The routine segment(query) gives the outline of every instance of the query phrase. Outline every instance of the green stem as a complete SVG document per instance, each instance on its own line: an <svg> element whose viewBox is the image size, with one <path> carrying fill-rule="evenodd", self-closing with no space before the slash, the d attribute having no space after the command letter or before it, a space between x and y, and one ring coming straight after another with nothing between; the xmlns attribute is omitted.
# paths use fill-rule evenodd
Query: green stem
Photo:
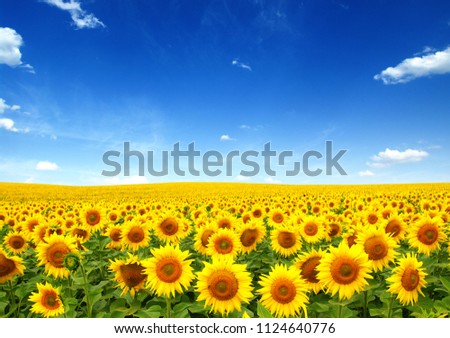
<svg viewBox="0 0 450 338"><path fill-rule="evenodd" d="M14 307L15 305L15 297L14 295L12 281L10 280L8 280L9 290L11 303L11 307Z"/></svg>
<svg viewBox="0 0 450 338"><path fill-rule="evenodd" d="M388 304L388 311L387 318L391 318L392 317L393 307L394 295L391 295L390 300Z"/></svg>
<svg viewBox="0 0 450 338"><path fill-rule="evenodd" d="M342 316L343 305L341 304L339 304L338 309L338 316L336 317L341 318Z"/></svg>
<svg viewBox="0 0 450 338"><path fill-rule="evenodd" d="M86 272L83 264L80 261L80 267L82 272L84 283L84 287L85 295L86 299L87 311L88 318L92 318L92 307L90 303L90 299L88 289L88 282Z"/></svg>
<svg viewBox="0 0 450 338"><path fill-rule="evenodd" d="M368 299L367 294L367 290L365 291L363 291L363 318L367 318L367 304L368 306L367 301Z"/></svg>
<svg viewBox="0 0 450 338"><path fill-rule="evenodd" d="M69 274L68 279L68 284L69 294L72 299L73 297L73 292L72 290L73 286L73 282L71 274Z"/></svg>
<svg viewBox="0 0 450 338"><path fill-rule="evenodd" d="M171 318L171 301L169 297L166 297L166 318Z"/></svg>

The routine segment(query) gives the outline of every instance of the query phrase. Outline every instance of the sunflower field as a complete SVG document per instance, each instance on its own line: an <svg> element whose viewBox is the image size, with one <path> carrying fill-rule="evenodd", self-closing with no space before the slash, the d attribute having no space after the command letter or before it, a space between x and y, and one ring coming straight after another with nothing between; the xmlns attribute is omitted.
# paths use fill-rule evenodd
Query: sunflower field
<svg viewBox="0 0 450 338"><path fill-rule="evenodd" d="M0 183L0 317L20 318L37 317L115 317L170 317L175 318L198 317L334 317L345 318L368 317L448 317L450 309L449 237L450 233L450 184L321 186L267 185L218 183L181 183L122 186L78 187Z"/></svg>

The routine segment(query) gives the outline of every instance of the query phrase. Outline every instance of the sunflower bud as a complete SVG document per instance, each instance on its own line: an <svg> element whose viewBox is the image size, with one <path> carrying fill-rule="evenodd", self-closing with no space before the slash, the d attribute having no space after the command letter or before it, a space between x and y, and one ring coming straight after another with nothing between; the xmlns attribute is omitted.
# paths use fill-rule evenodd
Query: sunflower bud
<svg viewBox="0 0 450 338"><path fill-rule="evenodd" d="M63 263L64 265L64 267L73 272L78 268L80 264L80 260L79 256L73 253L69 253L65 255Z"/></svg>

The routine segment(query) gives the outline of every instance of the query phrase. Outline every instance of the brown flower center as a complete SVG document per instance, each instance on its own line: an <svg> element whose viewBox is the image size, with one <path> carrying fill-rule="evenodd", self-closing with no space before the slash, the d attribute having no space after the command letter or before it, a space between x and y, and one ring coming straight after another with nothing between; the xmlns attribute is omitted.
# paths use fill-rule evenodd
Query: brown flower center
<svg viewBox="0 0 450 338"><path fill-rule="evenodd" d="M296 288L294 284L291 280L285 278L281 278L273 282L270 290L272 298L278 303L283 304L288 304L294 300L297 293Z"/></svg>
<svg viewBox="0 0 450 338"><path fill-rule="evenodd" d="M101 217L99 211L95 210L96 209L91 209L86 212L86 216L85 217L86 221L89 225L93 226L97 225L100 221Z"/></svg>
<svg viewBox="0 0 450 338"><path fill-rule="evenodd" d="M178 223L176 219L171 217L169 217L162 221L160 225L160 229L165 235L170 236L171 236L177 233L179 226L178 228Z"/></svg>
<svg viewBox="0 0 450 338"><path fill-rule="evenodd" d="M208 280L208 288L211 295L215 298L222 301L226 301L231 299L237 294L238 290L238 281L233 273L227 270L221 270L213 272Z"/></svg>
<svg viewBox="0 0 450 338"><path fill-rule="evenodd" d="M417 270L410 268L405 269L405 270L401 279L401 283L404 289L408 291L412 291L416 289L419 284L420 280L420 278L419 274Z"/></svg>
<svg viewBox="0 0 450 338"><path fill-rule="evenodd" d="M393 238L397 237L400 233L402 229L400 222L397 220L393 220L389 221L385 228L385 232L388 233L390 233Z"/></svg>
<svg viewBox="0 0 450 338"><path fill-rule="evenodd" d="M8 259L5 255L1 254L0 255L0 277L6 276L12 272L13 272L16 266L14 261L10 259Z"/></svg>
<svg viewBox="0 0 450 338"><path fill-rule="evenodd" d="M181 277L182 273L182 267L178 260L171 258L164 258L157 262L156 269L156 273L159 279L164 282L168 283L172 283L176 281Z"/></svg>
<svg viewBox="0 0 450 338"><path fill-rule="evenodd" d="M215 232L211 230L205 230L202 234L201 238L202 246L206 248L209 242L209 240L210 236Z"/></svg>
<svg viewBox="0 0 450 338"><path fill-rule="evenodd" d="M13 235L15 236L11 236L9 240L9 244L12 248L17 250L23 248L23 247L25 244L26 243L24 238L23 237L18 235Z"/></svg>
<svg viewBox="0 0 450 338"><path fill-rule="evenodd" d="M125 284L130 288L135 287L145 280L147 276L143 273L144 267L143 268L140 264L134 263L130 264L127 264L120 267L121 276Z"/></svg>
<svg viewBox="0 0 450 338"><path fill-rule="evenodd" d="M357 279L359 271L359 267L352 259L348 258L337 258L331 265L331 273L332 277L336 283L345 285L351 283Z"/></svg>
<svg viewBox="0 0 450 338"><path fill-rule="evenodd" d="M63 266L63 261L66 254L70 252L70 250L65 243L59 242L52 244L47 250L47 261L52 265L57 268L62 268Z"/></svg>
<svg viewBox="0 0 450 338"><path fill-rule="evenodd" d="M321 258L316 256L317 257L311 257L306 260L301 266L301 276L306 280L311 283L319 283L319 278L318 280L317 276L318 270L317 272L316 268L319 264Z"/></svg>
<svg viewBox="0 0 450 338"><path fill-rule="evenodd" d="M240 240L243 246L245 247L249 247L253 245L256 242L258 234L258 230L256 229L245 229L241 235Z"/></svg>
<svg viewBox="0 0 450 338"><path fill-rule="evenodd" d="M279 212L275 212L272 216L272 220L276 223L278 224L283 222L284 218L283 214Z"/></svg>
<svg viewBox="0 0 450 338"><path fill-rule="evenodd" d="M293 247L296 243L296 237L294 233L287 231L281 231L278 235L277 239L280 246L286 249Z"/></svg>
<svg viewBox="0 0 450 338"><path fill-rule="evenodd" d="M142 242L145 238L145 233L143 228L138 226L135 226L131 228L127 235L128 240L133 243L138 243Z"/></svg>
<svg viewBox="0 0 450 338"><path fill-rule="evenodd" d="M386 256L388 252L388 248L387 244L381 236L375 236L366 240L364 244L364 249L366 253L367 253L370 260L378 260L382 259Z"/></svg>
<svg viewBox="0 0 450 338"><path fill-rule="evenodd" d="M110 235L109 237L111 238L113 242L119 242L121 239L121 230L117 228L115 228L111 230Z"/></svg>
<svg viewBox="0 0 450 338"><path fill-rule="evenodd" d="M318 225L316 223L312 222L308 222L304 227L304 231L307 236L313 236L317 234L318 230Z"/></svg>
<svg viewBox="0 0 450 338"><path fill-rule="evenodd" d="M216 252L222 254L229 254L233 249L233 243L231 239L226 236L223 236L216 239L214 244Z"/></svg>
<svg viewBox="0 0 450 338"><path fill-rule="evenodd" d="M50 310L54 310L59 308L60 307L60 303L57 296L56 292L52 291L45 291L41 299L42 304L46 309Z"/></svg>
<svg viewBox="0 0 450 338"><path fill-rule="evenodd" d="M438 230L436 226L432 224L425 224L419 229L418 233L418 237L419 241L426 245L430 245L436 242L438 238Z"/></svg>
<svg viewBox="0 0 450 338"><path fill-rule="evenodd" d="M331 223L330 225L329 223L329 228L328 235L331 237L337 236L340 231L340 227L339 225L335 223Z"/></svg>

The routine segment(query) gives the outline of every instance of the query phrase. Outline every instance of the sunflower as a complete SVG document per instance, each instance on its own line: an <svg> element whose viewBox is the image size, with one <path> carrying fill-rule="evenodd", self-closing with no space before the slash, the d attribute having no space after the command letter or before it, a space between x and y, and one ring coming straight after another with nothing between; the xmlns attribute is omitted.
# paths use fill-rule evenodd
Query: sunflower
<svg viewBox="0 0 450 338"><path fill-rule="evenodd" d="M406 226L403 220L400 216L393 214L391 214L388 219L384 221L383 225L384 225L385 232L391 235L391 236L397 243L405 237L406 230Z"/></svg>
<svg viewBox="0 0 450 338"><path fill-rule="evenodd" d="M102 209L94 207L83 209L80 215L82 223L85 224L92 233L96 232L102 229L104 224L106 220L106 218Z"/></svg>
<svg viewBox="0 0 450 338"><path fill-rule="evenodd" d="M417 248L419 253L425 253L428 257L431 252L440 248L440 243L446 240L447 238L446 234L442 231L443 225L443 220L439 217L430 218L429 216L424 216L414 223L414 224L408 235L409 245L412 247Z"/></svg>
<svg viewBox="0 0 450 338"><path fill-rule="evenodd" d="M368 210L362 213L362 220L363 224L368 225L374 225L378 224L383 220L383 216L382 215L379 211L372 209L373 210Z"/></svg>
<svg viewBox="0 0 450 338"><path fill-rule="evenodd" d="M14 254L20 255L22 253L26 250L28 246L27 241L28 243L28 236L21 232L18 232L14 231L9 233L4 237L4 238L3 242L8 251Z"/></svg>
<svg viewBox="0 0 450 338"><path fill-rule="evenodd" d="M305 282L307 289L312 290L316 295L322 288L322 284L318 278L317 275L318 272L317 267L319 265L324 253L320 248L318 251L312 248L311 252L307 252L302 254L298 256L294 262L294 267L298 269L300 275Z"/></svg>
<svg viewBox="0 0 450 338"><path fill-rule="evenodd" d="M39 260L39 265L45 265L45 272L57 278L65 278L70 275L70 271L63 266L64 257L69 252L78 252L74 237L68 236L63 236L54 234L46 238L46 242L41 242L36 248L37 256Z"/></svg>
<svg viewBox="0 0 450 338"><path fill-rule="evenodd" d="M300 316L301 310L306 318L307 314L306 304L308 304L307 287L305 283L298 273L298 270L291 268L288 269L285 265L277 264L271 269L269 275L262 275L259 282L262 288L257 291L261 296L261 304L277 317L281 317Z"/></svg>
<svg viewBox="0 0 450 338"><path fill-rule="evenodd" d="M10 257L0 248L0 284L12 280L15 275L23 275L24 273L25 267L22 263L22 258L14 256Z"/></svg>
<svg viewBox="0 0 450 338"><path fill-rule="evenodd" d="M401 258L397 266L392 271L392 275L386 279L390 285L387 291L393 294L397 294L397 299L404 305L412 304L418 301L418 294L424 295L421 290L427 283L425 280L427 274L422 267L423 263L418 261L416 256L411 253L408 253Z"/></svg>
<svg viewBox="0 0 450 338"><path fill-rule="evenodd" d="M141 247L147 247L149 243L150 239L150 233L149 235L150 226L144 220L138 219L133 219L135 220L128 221L123 224L121 233L122 237L122 244L126 246L129 250L136 251Z"/></svg>
<svg viewBox="0 0 450 338"><path fill-rule="evenodd" d="M297 252L301 247L301 237L298 231L292 226L283 225L277 227L272 231L271 236L271 246L274 251L280 254L285 257L291 256Z"/></svg>
<svg viewBox="0 0 450 338"><path fill-rule="evenodd" d="M269 213L269 217L268 219L269 225L276 226L278 226L285 222L287 218L288 217L282 209L278 208L276 208Z"/></svg>
<svg viewBox="0 0 450 338"><path fill-rule="evenodd" d="M213 256L225 256L236 257L239 252L241 248L241 243L239 239L235 233L231 230L227 229L218 229L215 233L211 235L206 251L208 255Z"/></svg>
<svg viewBox="0 0 450 338"><path fill-rule="evenodd" d="M178 243L182 234L183 224L181 219L177 216L173 216L170 214L163 214L156 223L154 227L155 232L159 239L165 242L174 243Z"/></svg>
<svg viewBox="0 0 450 338"><path fill-rule="evenodd" d="M252 220L247 223L242 223L238 230L238 235L242 246L241 247L242 252L248 253L256 249L256 246L263 241L264 237L265 237L266 231L265 227L262 225L260 221L256 221Z"/></svg>
<svg viewBox="0 0 450 338"><path fill-rule="evenodd" d="M241 311L241 304L244 303L248 304L253 295L251 285L252 279L249 272L247 272L245 264L234 264L230 257L214 257L212 263L205 262L205 266L203 270L197 273L197 278L196 291L199 292L198 301L205 301L205 307L211 307L210 311L223 315L227 315L234 310Z"/></svg>
<svg viewBox="0 0 450 338"><path fill-rule="evenodd" d="M251 213L251 217L255 219L258 219L264 216L265 212L263 207L261 205L257 204L256 204L252 206Z"/></svg>
<svg viewBox="0 0 450 338"><path fill-rule="evenodd" d="M118 285L122 290L122 295L130 293L133 298L136 292L144 288L144 285L147 279L147 275L144 270L146 269L140 261L139 261L138 257L128 253L128 259L125 260L117 259L114 261L110 261L110 265L109 269L115 273L113 281L120 283Z"/></svg>
<svg viewBox="0 0 450 338"><path fill-rule="evenodd" d="M168 298L174 297L176 292L182 293L184 288L188 288L191 282L194 278L191 265L192 260L188 259L189 251L181 251L178 246L166 245L166 246L151 250L153 257L144 262L145 274L149 276L145 287L149 288L159 296L163 295Z"/></svg>
<svg viewBox="0 0 450 338"><path fill-rule="evenodd" d="M194 247L197 251L198 252L203 254L207 254L207 249L210 238L217 230L217 226L215 223L211 222L207 222L202 226L198 229L195 235L195 240Z"/></svg>
<svg viewBox="0 0 450 338"><path fill-rule="evenodd" d="M121 249L122 247L122 229L121 225L109 225L107 228L106 235L112 240L105 246L107 247L114 250Z"/></svg>
<svg viewBox="0 0 450 338"><path fill-rule="evenodd" d="M217 222L217 226L220 230L220 228L227 229L234 229L234 224L235 218L230 214L225 212L221 212L215 216L215 221Z"/></svg>
<svg viewBox="0 0 450 338"><path fill-rule="evenodd" d="M324 237L325 233L324 221L322 218L314 216L309 216L304 218L302 222L298 226L298 227L303 238L307 243L316 243Z"/></svg>
<svg viewBox="0 0 450 338"><path fill-rule="evenodd" d="M59 296L60 290L59 288L55 288L51 285L47 283L45 285L37 283L38 292L34 292L30 295L29 300L34 303L31 308L31 311L34 313L43 315L45 317L53 317L58 316L64 313L64 305Z"/></svg>
<svg viewBox="0 0 450 338"><path fill-rule="evenodd" d="M362 291L367 284L369 283L365 280L373 278L369 274L371 266L368 256L360 246L354 245L350 248L342 241L337 248L331 247L329 253L324 254L317 268L318 272L317 276L326 288L333 296L339 292L339 299L350 299L354 293Z"/></svg>
<svg viewBox="0 0 450 338"><path fill-rule="evenodd" d="M356 244L360 245L367 254L373 270L375 271L382 271L384 267L388 266L390 262L392 262L397 254L395 250L398 246L393 238L385 232L385 230L381 227L370 226L372 227L367 227L357 234Z"/></svg>

